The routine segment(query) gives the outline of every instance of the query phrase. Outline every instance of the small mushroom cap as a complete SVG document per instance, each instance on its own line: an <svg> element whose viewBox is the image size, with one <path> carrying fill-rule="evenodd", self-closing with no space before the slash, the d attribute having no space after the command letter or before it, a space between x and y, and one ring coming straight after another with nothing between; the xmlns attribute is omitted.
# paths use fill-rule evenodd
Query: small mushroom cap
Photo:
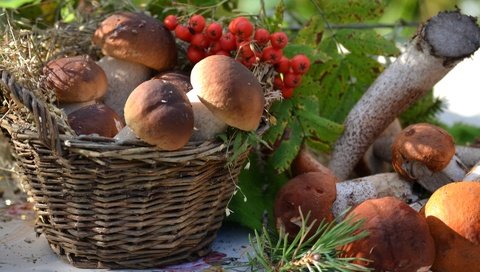
<svg viewBox="0 0 480 272"><path fill-rule="evenodd" d="M156 70L161 71L170 69L175 66L177 59L177 52L175 40L172 34L161 22L154 18L143 13L125 12L120 12L107 17L99 26L95 32L92 40L96 45L101 47L103 54L127 61L139 63Z"/></svg>
<svg viewBox="0 0 480 272"><path fill-rule="evenodd" d="M249 131L255 130L259 125L264 110L265 100L262 87L257 79L250 70L232 58L227 56L219 55L213 55L203 59L193 67L190 78L193 88L197 90L200 99L213 114L230 126L238 128L242 130Z"/></svg>
<svg viewBox="0 0 480 272"><path fill-rule="evenodd" d="M309 224L315 219L316 221L314 229L318 228L319 225L322 220L329 222L333 220L333 215L331 211L332 205L336 198L336 177L322 172L309 172L297 176L290 180L280 189L275 198L274 209L274 215L276 219L278 229L282 224L285 228L285 230L292 237L297 234L300 229L298 224L302 221L300 219L299 206L305 218L310 211L309 219L306 224Z"/></svg>
<svg viewBox="0 0 480 272"><path fill-rule="evenodd" d="M371 263L359 262L357 263L372 268L376 271L394 271L398 272L429 271L428 269L433 263L435 256L435 247L434 242L425 219L412 208L402 201L394 197L385 197L365 201L351 210L349 214L354 220L364 220L359 232L365 230L370 234L366 237L348 244L342 248L344 256L349 257L365 258L372 261Z"/></svg>
<svg viewBox="0 0 480 272"><path fill-rule="evenodd" d="M126 123L138 137L150 144L155 145L162 149L169 150L174 150L179 149L187 144L193 131L194 121L192 107L185 93L177 89L174 85L158 79L151 79L141 84L131 93L126 102L124 111Z"/></svg>
<svg viewBox="0 0 480 272"><path fill-rule="evenodd" d="M432 235L435 241L437 257L432 268L433 271L478 271L478 261L480 258L480 182L453 182L443 186L434 192L429 199L424 207L424 214Z"/></svg>
<svg viewBox="0 0 480 272"><path fill-rule="evenodd" d="M438 172L445 168L455 154L455 147L453 138L446 131L439 127L425 123L421 123L417 124L411 125L401 131L400 134L396 137L392 146L392 164L396 172L403 176L403 177L413 179L408 173L404 165L411 162L419 162L425 165L431 172Z"/></svg>
<svg viewBox="0 0 480 272"><path fill-rule="evenodd" d="M168 82L177 86L177 88L187 93L193 88L190 82L190 79L188 75L179 72L169 71L168 72L164 72L157 75L153 78L164 80Z"/></svg>
<svg viewBox="0 0 480 272"><path fill-rule="evenodd" d="M81 108L73 112L68 115L68 122L74 131L79 135L97 134L104 137L112 138L124 127L124 123L118 114L108 106L99 103L97 104L92 104Z"/></svg>
<svg viewBox="0 0 480 272"><path fill-rule="evenodd" d="M45 76L45 82L47 87L53 89L55 92L58 102L65 103L70 103L85 102L98 99L104 96L107 91L108 85L106 75L103 69L87 56L75 56L56 59L49 62L47 64L43 69L43 73Z"/></svg>

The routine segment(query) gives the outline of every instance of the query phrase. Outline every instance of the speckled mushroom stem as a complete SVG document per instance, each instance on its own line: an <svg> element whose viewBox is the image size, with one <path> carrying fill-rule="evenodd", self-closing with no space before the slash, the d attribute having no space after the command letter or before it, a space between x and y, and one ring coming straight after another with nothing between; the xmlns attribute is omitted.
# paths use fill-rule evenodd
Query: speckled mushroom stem
<svg viewBox="0 0 480 272"><path fill-rule="evenodd" d="M365 93L351 111L344 122L345 131L335 144L329 167L337 176L341 180L345 180L368 148L386 127L403 111L424 95L460 61L474 53L480 46L480 28L476 23L475 18L455 12L443 12L432 18L419 28L417 34L411 41L404 52L381 74Z"/></svg>
<svg viewBox="0 0 480 272"><path fill-rule="evenodd" d="M408 169L409 172L412 177L415 177L415 181L424 187L427 191L432 192L436 191L439 188L449 183L454 182L461 181L464 177L466 175L467 169L463 163L458 157L457 155L454 155L449 162L446 167L441 170L437 172L433 172L427 168L424 164L418 163L410 163Z"/></svg>
<svg viewBox="0 0 480 272"><path fill-rule="evenodd" d="M332 208L332 212L336 219L340 219L340 215L347 209L355 206L366 200L388 196L393 196L409 203L418 200L418 196L415 195L412 189L412 183L402 179L397 173L383 173L339 182L336 183L337 196Z"/></svg>

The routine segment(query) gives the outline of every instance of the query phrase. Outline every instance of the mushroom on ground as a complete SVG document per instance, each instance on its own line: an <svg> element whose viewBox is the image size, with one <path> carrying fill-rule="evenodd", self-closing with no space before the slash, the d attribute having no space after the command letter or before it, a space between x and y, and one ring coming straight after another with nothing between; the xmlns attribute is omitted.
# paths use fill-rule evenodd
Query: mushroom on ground
<svg viewBox="0 0 480 272"><path fill-rule="evenodd" d="M83 107L69 114L68 115L68 123L78 135L82 135L97 134L104 137L112 138L124 127L124 123L118 114L112 109L104 104L98 103L99 104L94 104Z"/></svg>
<svg viewBox="0 0 480 272"><path fill-rule="evenodd" d="M436 247L436 257L433 265L432 270L438 272L479 271L478 261L480 260L480 183L476 182L466 182L462 181L445 185L433 193L427 202L424 208L424 214L434 240Z"/></svg>
<svg viewBox="0 0 480 272"><path fill-rule="evenodd" d="M427 272L433 264L435 256L435 246L426 221L422 216L402 201L393 197L386 197L382 198L367 200L351 210L348 216L355 220L365 220L358 231L367 231L369 235L365 238L353 242L344 246L342 255L348 257L365 258L372 262L357 261L357 263L367 267L374 268L375 271L384 272L390 271L401 272L412 272L416 271Z"/></svg>
<svg viewBox="0 0 480 272"><path fill-rule="evenodd" d="M159 79L152 79L141 84L131 93L126 102L125 107L125 121L129 128L140 138L148 144L155 145L164 150L176 150L181 148L187 144L192 134L194 121L192 107L185 93L177 89L174 85Z"/></svg>
<svg viewBox="0 0 480 272"><path fill-rule="evenodd" d="M336 218L340 218L346 210L359 204L367 200L372 199L390 196L400 199L406 203L410 203L418 200L418 196L414 192L411 183L403 179L396 173L382 173L353 179L341 181L336 183L337 197L332 207L332 212Z"/></svg>
<svg viewBox="0 0 480 272"><path fill-rule="evenodd" d="M369 147L386 127L402 112L425 94L458 63L465 58L473 54L480 46L480 29L475 18L462 14L458 11L443 12L433 17L420 27L404 52L388 67L382 73L369 88L349 113L344 123L345 127L344 132L335 144L330 162L329 167L341 180L346 179Z"/></svg>
<svg viewBox="0 0 480 272"><path fill-rule="evenodd" d="M74 57L66 57L53 60L47 63L43 70L45 77L45 83L46 87L53 89L61 108L67 107L69 112L76 110L75 106L80 107L93 103L104 96L107 91L107 79L104 70L87 56L76 56Z"/></svg>
<svg viewBox="0 0 480 272"><path fill-rule="evenodd" d="M332 212L335 218L340 219L345 211L361 203L366 200L389 196L397 197L407 203L410 203L418 200L418 196L414 193L412 183L404 180L396 173L381 173L354 179L341 181L336 178L336 199L332 206ZM317 160L307 148L303 146L291 165L291 172L294 177L301 174L311 172L320 172L325 175L334 176L333 172Z"/></svg>
<svg viewBox="0 0 480 272"><path fill-rule="evenodd" d="M455 147L453 139L446 131L436 126L425 123L420 123L406 127L396 138L392 146L392 164L396 172L404 178L418 182L426 189L431 192L448 183L462 180L466 173L466 167L455 154Z"/></svg>
<svg viewBox="0 0 480 272"><path fill-rule="evenodd" d="M305 218L310 212L307 225L312 224L313 220L316 220L313 229L316 230L322 221L331 222L334 218L331 210L332 204L336 197L336 191L335 187L336 177L327 173L315 172L309 172L297 176L288 181L276 194L274 206L274 218L276 219L277 229L283 226L290 237L294 237L300 229L302 219L300 213L299 208ZM310 235L313 235L313 231Z"/></svg>
<svg viewBox="0 0 480 272"><path fill-rule="evenodd" d="M251 131L258 128L264 110L265 100L262 87L258 80L251 71L231 57L220 55L213 55L205 58L200 61L193 67L190 77L193 88L192 92L196 93L200 100L213 114L216 117L230 126L246 131Z"/></svg>

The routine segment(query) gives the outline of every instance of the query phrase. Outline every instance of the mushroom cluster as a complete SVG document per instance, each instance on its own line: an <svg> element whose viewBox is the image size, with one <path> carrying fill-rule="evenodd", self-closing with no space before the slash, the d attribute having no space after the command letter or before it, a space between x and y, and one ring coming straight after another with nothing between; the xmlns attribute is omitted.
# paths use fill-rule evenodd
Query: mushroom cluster
<svg viewBox="0 0 480 272"><path fill-rule="evenodd" d="M242 130L251 131L257 129L264 111L265 99L261 84L249 69L230 57L219 55L210 56L197 63L190 73L177 70L177 47L175 38L162 22L144 13L128 12L119 12L108 17L100 23L92 37L93 43L100 48L104 56L96 62L86 56L65 57L53 60L44 67L46 87L55 91L57 101L67 116L70 126L78 135L87 134L96 134L100 136L114 138L119 141L140 139L163 150L176 150L182 148L189 142L212 140L220 133L224 133L229 126Z"/></svg>

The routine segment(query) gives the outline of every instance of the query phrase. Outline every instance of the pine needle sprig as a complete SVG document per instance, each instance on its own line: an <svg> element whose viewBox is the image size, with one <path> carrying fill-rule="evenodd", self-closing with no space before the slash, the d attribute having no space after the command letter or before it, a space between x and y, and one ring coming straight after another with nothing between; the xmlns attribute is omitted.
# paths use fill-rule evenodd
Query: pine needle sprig
<svg viewBox="0 0 480 272"><path fill-rule="evenodd" d="M338 222L325 223L323 220L315 230L315 220L308 224L308 214L305 218L300 210L300 230L296 236L290 239L282 226L277 234L264 228L259 234L258 230L254 232L254 238L250 237L250 243L253 249L253 255L248 255L249 261L252 267L269 271L281 272L284 271L315 271L324 272L339 271L343 272L364 271L370 271L372 270L352 262L357 261L368 262L368 260L358 258L342 257L339 248L344 245L363 238L369 234L365 231L357 232L364 221L353 221L350 217ZM313 235L309 234L314 231Z"/></svg>

